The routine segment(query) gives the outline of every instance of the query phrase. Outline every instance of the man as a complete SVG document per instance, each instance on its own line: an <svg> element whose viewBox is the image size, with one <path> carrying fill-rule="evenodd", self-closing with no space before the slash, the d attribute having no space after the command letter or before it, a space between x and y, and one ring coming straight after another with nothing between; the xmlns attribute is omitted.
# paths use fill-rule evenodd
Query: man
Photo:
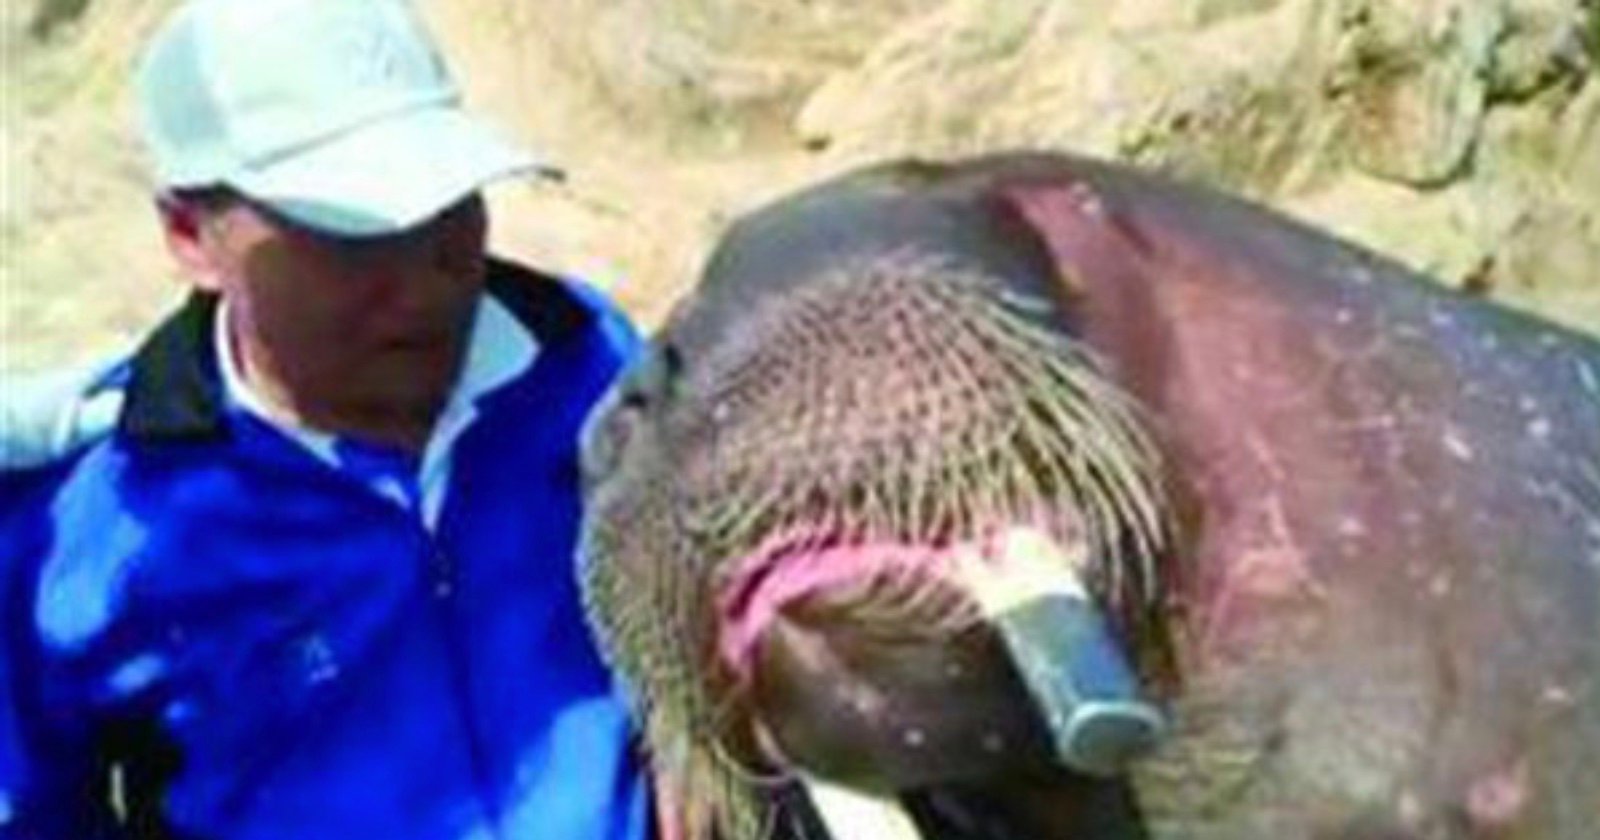
<svg viewBox="0 0 1600 840"><path fill-rule="evenodd" d="M571 563L578 510L575 445L583 419L636 343L624 319L590 291L486 257L482 186L535 165L468 117L428 35L403 0L195 0L177 11L148 47L136 85L160 187L157 206L169 248L195 292L128 360L70 385L79 398L13 463L0 488L0 838L145 837L624 840L648 835L646 793L624 712L585 633ZM73 450L53 460L31 457L50 447Z"/></svg>

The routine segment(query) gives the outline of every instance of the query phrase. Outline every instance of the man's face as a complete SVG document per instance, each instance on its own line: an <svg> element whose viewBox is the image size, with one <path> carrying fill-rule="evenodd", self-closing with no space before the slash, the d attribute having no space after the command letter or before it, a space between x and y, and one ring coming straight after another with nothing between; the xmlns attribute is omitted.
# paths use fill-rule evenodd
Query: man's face
<svg viewBox="0 0 1600 840"><path fill-rule="evenodd" d="M303 423L330 431L367 432L394 423L430 424L456 376L485 272L486 216L482 200L473 196L417 228L389 236L356 239L331 237L294 225L247 201L231 200L192 211L193 230L173 232L185 211L166 211L169 242L197 251L183 259L198 285L218 291L228 303L233 346L248 379L272 402L293 412Z"/></svg>

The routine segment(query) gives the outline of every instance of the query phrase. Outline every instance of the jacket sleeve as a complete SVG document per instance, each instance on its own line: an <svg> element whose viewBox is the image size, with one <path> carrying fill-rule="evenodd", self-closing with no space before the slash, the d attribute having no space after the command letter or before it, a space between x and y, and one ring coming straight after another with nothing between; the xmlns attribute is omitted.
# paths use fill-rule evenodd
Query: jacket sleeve
<svg viewBox="0 0 1600 840"><path fill-rule="evenodd" d="M60 460L108 434L114 425L122 403L122 392L105 387L120 373L120 362L98 362L90 365L8 376L5 387L0 390L0 472L35 469Z"/></svg>
<svg viewBox="0 0 1600 840"><path fill-rule="evenodd" d="M74 840L116 837L103 773L98 772L88 716L74 713L74 704L44 687L44 653L34 619L38 574L36 564L47 548L52 528L47 518L49 494L23 484L53 485L50 474L37 472L4 476L4 504L0 504L0 634L0 840Z"/></svg>

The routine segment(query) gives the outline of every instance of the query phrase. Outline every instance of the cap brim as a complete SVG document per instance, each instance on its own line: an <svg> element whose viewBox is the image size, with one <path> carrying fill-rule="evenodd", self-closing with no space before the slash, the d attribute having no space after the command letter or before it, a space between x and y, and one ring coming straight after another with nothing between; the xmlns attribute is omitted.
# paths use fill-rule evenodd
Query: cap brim
<svg viewBox="0 0 1600 840"><path fill-rule="evenodd" d="M230 179L230 185L293 222L326 233L345 236L376 236L398 232L418 225L494 181L518 174L554 173L528 153L514 147L455 107L436 107L391 116Z"/></svg>

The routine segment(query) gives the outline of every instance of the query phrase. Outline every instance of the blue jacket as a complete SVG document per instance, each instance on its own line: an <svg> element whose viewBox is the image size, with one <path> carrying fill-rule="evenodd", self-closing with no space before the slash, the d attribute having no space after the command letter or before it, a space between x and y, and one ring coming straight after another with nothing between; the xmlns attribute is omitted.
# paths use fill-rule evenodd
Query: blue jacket
<svg viewBox="0 0 1600 840"><path fill-rule="evenodd" d="M156 331L122 371L127 396L114 434L62 464L0 481L0 838L178 837L211 840L454 840L500 838L631 840L648 836L647 791L624 710L586 632L572 563L579 510L576 443L581 421L636 345L626 321L591 292L494 263L489 291L536 336L540 352L530 369L477 401L478 417L459 439L436 528L248 413L227 410L210 339L217 302L199 295Z"/></svg>

